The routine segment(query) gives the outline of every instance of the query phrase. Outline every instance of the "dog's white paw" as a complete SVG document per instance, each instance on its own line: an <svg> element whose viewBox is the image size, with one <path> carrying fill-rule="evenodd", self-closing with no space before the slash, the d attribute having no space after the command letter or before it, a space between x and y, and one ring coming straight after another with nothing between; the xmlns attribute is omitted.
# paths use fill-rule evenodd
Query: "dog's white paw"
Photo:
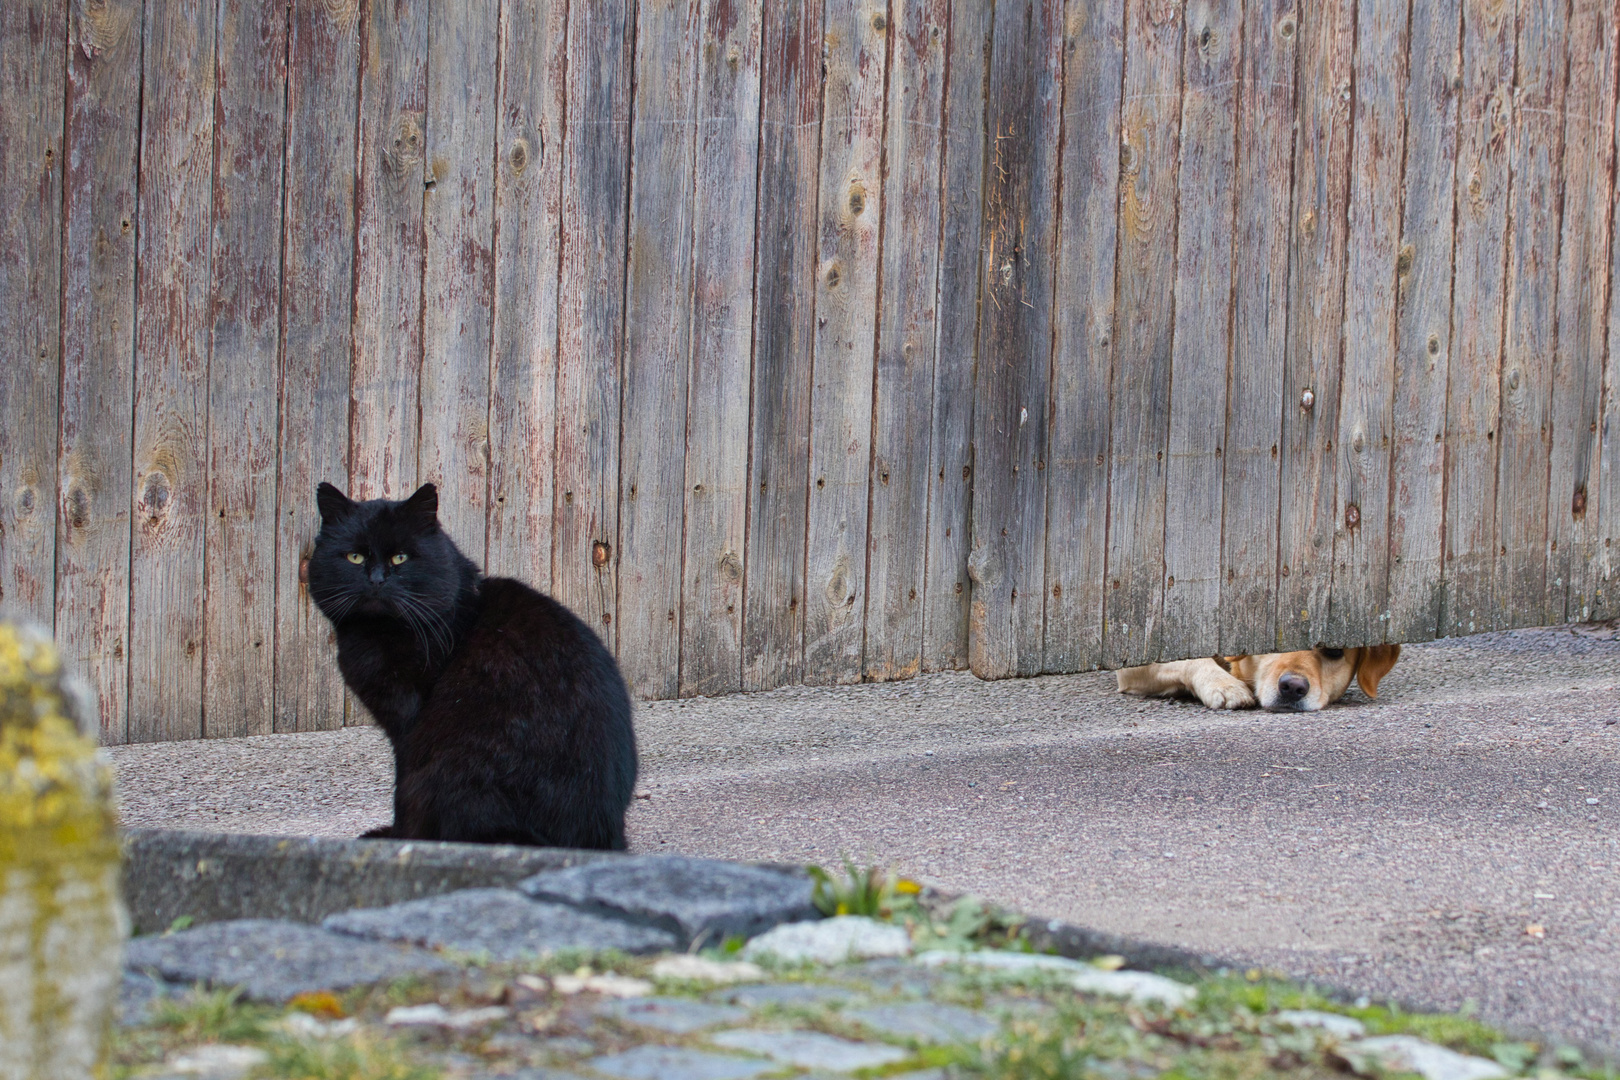
<svg viewBox="0 0 1620 1080"><path fill-rule="evenodd" d="M1225 681L1208 683L1199 687L1199 699L1210 709L1236 709L1254 707L1257 703L1254 693L1241 681L1229 676Z"/></svg>

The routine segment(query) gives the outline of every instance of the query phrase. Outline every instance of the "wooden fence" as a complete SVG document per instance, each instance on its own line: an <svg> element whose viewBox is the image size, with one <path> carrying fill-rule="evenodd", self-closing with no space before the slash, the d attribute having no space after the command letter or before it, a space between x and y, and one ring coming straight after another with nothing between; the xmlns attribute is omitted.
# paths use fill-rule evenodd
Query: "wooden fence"
<svg viewBox="0 0 1620 1080"><path fill-rule="evenodd" d="M46 621L99 690L107 742L335 727L345 715L327 629L300 582L322 478L374 497L437 482L447 528L487 568L547 587L599 628L645 698L882 678L967 666L990 678L1201 654L1429 637L1614 614L1611 547L1620 513L1611 353L1617 27L1615 0L703 0L6 0L0 24L0 607Z"/></svg>

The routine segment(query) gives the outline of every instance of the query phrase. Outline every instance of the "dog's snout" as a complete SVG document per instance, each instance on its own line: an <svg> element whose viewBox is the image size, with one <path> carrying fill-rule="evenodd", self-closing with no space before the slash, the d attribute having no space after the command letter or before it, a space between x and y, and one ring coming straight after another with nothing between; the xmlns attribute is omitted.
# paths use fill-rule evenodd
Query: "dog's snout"
<svg viewBox="0 0 1620 1080"><path fill-rule="evenodd" d="M1302 675L1292 672L1281 675L1278 681L1279 701L1286 704L1297 702L1305 697L1309 691L1310 687L1309 681Z"/></svg>

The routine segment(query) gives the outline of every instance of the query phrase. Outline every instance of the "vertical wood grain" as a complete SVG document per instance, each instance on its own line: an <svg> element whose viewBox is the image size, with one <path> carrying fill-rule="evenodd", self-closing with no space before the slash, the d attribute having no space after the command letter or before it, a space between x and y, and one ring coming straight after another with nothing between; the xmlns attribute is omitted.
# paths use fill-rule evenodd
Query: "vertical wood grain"
<svg viewBox="0 0 1620 1080"><path fill-rule="evenodd" d="M749 377L753 336L753 279L759 142L762 6L707 0L702 6L697 95L692 336L686 451L685 571L681 592L681 694L712 695L741 689L744 560L748 503Z"/></svg>
<svg viewBox="0 0 1620 1080"><path fill-rule="evenodd" d="M0 223L0 313L5 329L0 340L0 520L0 617L27 619L51 628L56 610L55 593L58 394L61 368L63 140L66 29L63 4L29 0L5 5L0 12L0 178L10 196Z"/></svg>
<svg viewBox="0 0 1620 1080"><path fill-rule="evenodd" d="M1461 0L1413 0L1411 14L1406 102L1405 192L1397 270L1397 308L1393 422L1390 481L1388 639L1394 641L1422 640L1437 635L1443 606L1442 586L1446 388L1452 350L1451 323L1459 91Z"/></svg>
<svg viewBox="0 0 1620 1080"><path fill-rule="evenodd" d="M1546 606L1539 620L1549 624L1589 619L1594 611L1601 543L1597 526L1599 427L1606 328L1611 288L1609 273L1615 170L1616 35L1613 4L1585 0L1572 5L1566 35L1569 51L1564 126L1562 238L1559 247L1550 434Z"/></svg>
<svg viewBox="0 0 1620 1080"><path fill-rule="evenodd" d="M1620 273L1620 244L1611 242L1609 272L1611 290L1605 329L1606 338L1602 361L1596 496L1588 513L1596 516L1596 534L1593 538L1592 589L1594 607L1590 618L1605 619L1620 616L1620 581L1616 581L1616 570L1620 565L1620 485L1620 387L1617 383L1617 360L1620 356L1620 305L1615 302L1612 285ZM1620 166L1620 123L1616 123L1611 153ZM1611 206L1611 215L1620 208Z"/></svg>
<svg viewBox="0 0 1620 1080"><path fill-rule="evenodd" d="M941 216L930 447L923 620L922 668L926 671L963 669L968 665L968 620L970 596L967 560L971 538L973 395L966 391L975 384L981 267L979 256L986 135L987 47L992 29L993 4L950 4L941 143Z"/></svg>
<svg viewBox="0 0 1620 1080"><path fill-rule="evenodd" d="M1324 639L1337 647L1384 642L1388 631L1388 590L1390 547L1390 464L1392 451L1398 278L1410 270L1411 256L1402 251L1402 176L1406 129L1404 94L1407 83L1408 12L1397 5L1357 4L1356 60L1346 264L1345 307L1335 459L1336 482L1330 531L1333 540L1331 586Z"/></svg>
<svg viewBox="0 0 1620 1080"><path fill-rule="evenodd" d="M775 6L764 21L754 309L755 313L747 550L745 560L742 688L753 691L800 681L804 671L804 568L809 450L810 367L814 338L817 197L821 132L823 10L818 0L795 0Z"/></svg>
<svg viewBox="0 0 1620 1080"><path fill-rule="evenodd" d="M60 435L56 640L66 663L88 680L98 697L102 743L128 742L128 656L135 277L143 9L139 0L125 0L102 7L75 9L69 18L63 219L63 348Z"/></svg>
<svg viewBox="0 0 1620 1080"><path fill-rule="evenodd" d="M209 288L215 84L215 6L194 1L167 6L162 16L145 23L140 171L154 182L141 184L138 214L134 429L135 496L131 562L129 733L132 742L192 738L203 735L204 563L204 518L206 507Z"/></svg>
<svg viewBox="0 0 1620 1080"><path fill-rule="evenodd" d="M210 738L270 733L274 729L278 436L281 274L288 18L285 7L229 0L219 5L217 88L213 126L214 166L208 381L208 478L205 529L206 570L204 704L205 732Z"/></svg>
<svg viewBox="0 0 1620 1080"><path fill-rule="evenodd" d="M1500 418L1498 429L1497 523L1494 598L1499 620L1511 627L1538 623L1546 602L1552 388L1557 326L1556 315L1562 199L1563 106L1567 63L1567 4L1561 0L1523 0L1519 3L1512 117L1508 138L1512 171Z"/></svg>
<svg viewBox="0 0 1620 1080"><path fill-rule="evenodd" d="M1245 8L1237 143L1233 281L1232 349L1224 450L1221 607L1218 651L1224 654L1272 651L1276 646L1276 595L1283 377L1289 325L1288 294L1292 225L1295 95L1299 37L1299 12L1294 0L1251 0Z"/></svg>
<svg viewBox="0 0 1620 1080"><path fill-rule="evenodd" d="M321 0L295 0L290 12L282 272L282 349L276 601L275 731L311 731L341 727L344 720L343 689L331 626L309 597L306 566L320 525L314 490L322 480L343 486L349 474L350 375L353 350L351 323L354 280L357 108L359 89L358 9Z"/></svg>
<svg viewBox="0 0 1620 1080"><path fill-rule="evenodd" d="M857 682L861 679L873 383L883 191L881 172L884 94L889 12L882 0L827 0L823 116L817 227L816 297L806 567L805 681L812 684Z"/></svg>
<svg viewBox="0 0 1620 1080"><path fill-rule="evenodd" d="M418 482L433 482L439 490L439 521L464 552L481 561L486 544L493 291L494 154L497 102L498 4L431 0L429 13L423 213L425 243Z"/></svg>
<svg viewBox="0 0 1620 1080"><path fill-rule="evenodd" d="M365 0L360 9L360 86L356 179L356 240L351 395L350 495L358 499L407 497L417 485L420 379L422 360L425 114L427 94L428 0Z"/></svg>
<svg viewBox="0 0 1620 1080"><path fill-rule="evenodd" d="M624 327L625 254L632 92L632 6L623 0L580 0L569 7L566 105L562 191L562 265L559 298L558 413L553 587L557 596L614 646L616 616L620 421Z"/></svg>
<svg viewBox="0 0 1620 1080"><path fill-rule="evenodd" d="M635 695L661 699L676 697L680 687L683 514L685 482L692 311L692 229L699 0L662 0L637 4L635 125L632 133L630 206L619 505L619 614L620 663Z"/></svg>
<svg viewBox="0 0 1620 1080"><path fill-rule="evenodd" d="M490 497L486 568L490 574L514 576L546 592L552 588L557 329L566 42L566 5L543 2L502 3L500 106L497 115L494 260L495 269L490 418Z"/></svg>
<svg viewBox="0 0 1620 1080"><path fill-rule="evenodd" d="M1047 480L1043 670L1057 673L1101 664L1108 509L1110 392L1114 349L1117 233L1121 163L1120 123L1125 27L1124 0L1103 3L1069 0L1063 31L1065 48L1057 261L1055 275L1054 347Z"/></svg>
<svg viewBox="0 0 1620 1080"><path fill-rule="evenodd" d="M1456 175L1455 248L1453 261L1452 352L1448 375L1446 423L1445 550L1441 634L1449 636L1479 632L1500 626L1492 601L1497 501L1497 438L1509 195L1509 131L1512 119L1515 42L1513 12L1504 0L1468 0L1463 8L1462 66Z"/></svg>
<svg viewBox="0 0 1620 1080"><path fill-rule="evenodd" d="M971 669L983 679L1035 674L1044 667L1043 636L1048 441L1059 168L1056 137L1061 126L1063 11L1057 0L1014 0L996 5L986 110L988 140L981 246L983 281L975 402L969 659Z"/></svg>
<svg viewBox="0 0 1620 1080"><path fill-rule="evenodd" d="M865 613L864 678L875 681L913 677L922 669L926 546L916 541L927 533L938 287L943 85L949 15L946 0L899 0L893 6L882 203L883 223L882 280L875 377L868 582Z"/></svg>
<svg viewBox="0 0 1620 1080"><path fill-rule="evenodd" d="M1285 364L1279 524L1279 561L1277 597L1277 647L1293 650L1323 640L1327 630L1335 503L1335 457L1344 299L1354 32L1351 0L1331 0L1320 5L1300 6L1300 62L1289 294L1289 341ZM1311 392L1311 407L1304 406L1306 390Z"/></svg>
<svg viewBox="0 0 1620 1080"><path fill-rule="evenodd" d="M1219 636L1221 552L1219 534L1223 503L1223 454L1228 405L1233 267L1247 261L1247 253L1233 251L1236 134L1242 42L1242 9L1237 0L1198 0L1185 10L1176 241L1174 249L1174 319L1170 370L1168 447L1164 471L1164 612L1159 654L1169 659L1208 655Z"/></svg>
<svg viewBox="0 0 1620 1080"><path fill-rule="evenodd" d="M1110 422L1110 496L1104 612L1104 663L1111 666L1159 659L1164 645L1166 456L1171 412L1173 342L1183 23L1180 5L1169 0L1142 0L1126 8L1124 99L1121 117L1120 215L1115 334L1117 338ZM1223 356L1205 360L1224 366Z"/></svg>

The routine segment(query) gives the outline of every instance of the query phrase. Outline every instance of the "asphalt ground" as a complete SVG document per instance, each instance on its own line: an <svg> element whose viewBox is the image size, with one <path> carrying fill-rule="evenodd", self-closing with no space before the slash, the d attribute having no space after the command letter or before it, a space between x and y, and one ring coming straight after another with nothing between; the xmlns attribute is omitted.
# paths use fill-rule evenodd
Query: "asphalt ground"
<svg viewBox="0 0 1620 1080"><path fill-rule="evenodd" d="M1620 770L1620 645L1612 629L1563 628L1490 634L1409 647L1371 704L1357 690L1323 713L1213 712L1193 703L1121 697L1108 673L986 683L956 672L899 683L777 690L761 694L645 704L637 715L643 778L628 821L634 850L834 864L846 855L1023 910L1429 1008L1476 1008L1481 1019L1620 1054ZM370 727L342 731L112 748L127 825L303 835L352 835L388 819L392 769L385 740Z"/></svg>

